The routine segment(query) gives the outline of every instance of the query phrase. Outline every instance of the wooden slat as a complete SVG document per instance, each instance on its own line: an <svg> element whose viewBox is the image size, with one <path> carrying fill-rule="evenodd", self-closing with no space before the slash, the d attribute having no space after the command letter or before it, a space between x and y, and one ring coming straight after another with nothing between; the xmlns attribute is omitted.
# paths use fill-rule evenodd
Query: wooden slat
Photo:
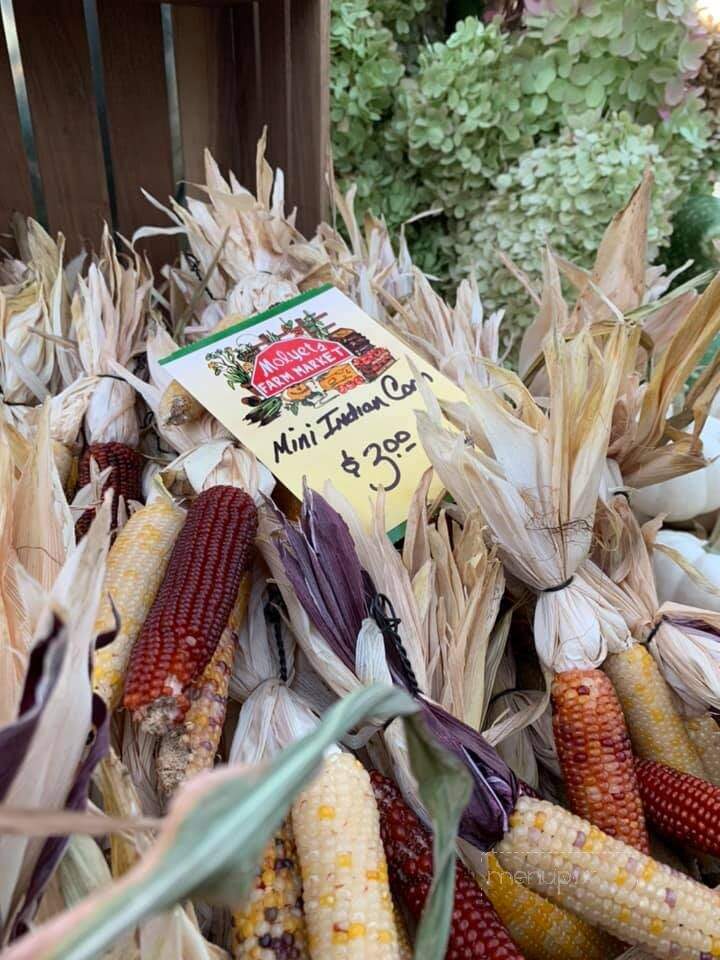
<svg viewBox="0 0 720 960"><path fill-rule="evenodd" d="M234 36L234 59L237 87L235 107L235 121L239 134L238 151L234 168L241 184L254 192L256 184L256 144L262 132L263 118L260 36L260 14L258 2L241 4L233 10Z"/></svg>
<svg viewBox="0 0 720 960"><path fill-rule="evenodd" d="M82 245L98 247L103 221L109 217L108 197L96 108L93 94L87 37L85 29L82 0L23 0L15 4L15 14L50 228L54 231L62 230L68 238L68 254L76 253Z"/></svg>
<svg viewBox="0 0 720 960"><path fill-rule="evenodd" d="M0 244L7 249L10 245L4 235L8 232L9 221L14 212L18 211L25 215L34 215L34 210L27 161L23 145L10 66L4 34L0 24L0 238Z"/></svg>
<svg viewBox="0 0 720 960"><path fill-rule="evenodd" d="M328 156L329 134L329 0L291 0L292 62L291 88L292 92L291 128L292 132L291 166L288 172L288 195L298 206L298 227L307 234L311 234L326 212L327 194L324 175Z"/></svg>
<svg viewBox="0 0 720 960"><path fill-rule="evenodd" d="M224 174L231 168L238 154L238 130L234 109L237 81L233 60L233 10L220 8L213 9L176 3L173 8L173 27L181 122L183 151L186 182L204 183L203 150L208 146Z"/></svg>
<svg viewBox="0 0 720 960"><path fill-rule="evenodd" d="M128 238L140 226L152 223L170 227L170 222L141 195L142 187L165 205L175 189L172 168L172 150L163 51L163 35L159 6L129 5L123 0L97 0L104 73L104 80L117 208L117 229ZM160 237L142 241L141 246L147 249L152 261L157 265L173 260L178 250L176 237Z"/></svg>
<svg viewBox="0 0 720 960"><path fill-rule="evenodd" d="M291 0L262 0L259 4L261 123L268 127L267 159L274 168L281 167L286 175L291 165L292 138L290 133L292 117L291 68Z"/></svg>

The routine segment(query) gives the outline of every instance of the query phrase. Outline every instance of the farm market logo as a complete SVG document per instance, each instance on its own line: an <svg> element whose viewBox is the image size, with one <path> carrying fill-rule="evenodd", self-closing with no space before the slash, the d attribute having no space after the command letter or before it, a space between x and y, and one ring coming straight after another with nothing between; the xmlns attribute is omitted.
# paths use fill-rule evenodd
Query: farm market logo
<svg viewBox="0 0 720 960"><path fill-rule="evenodd" d="M364 334L356 330L327 323L327 313L316 314L306 311L302 317L282 322L277 332L265 329L253 342L243 339L205 354L206 365L216 377L223 376L230 390L240 386L247 392L241 402L252 409L243 419L263 427L286 412L296 415L311 408L320 408L337 397L377 379L397 360L387 348L374 346Z"/></svg>
<svg viewBox="0 0 720 960"><path fill-rule="evenodd" d="M288 340L282 340L262 348L255 358L250 384L265 398L270 398L297 384L302 383L319 375L339 364L352 358L350 351L341 344L326 340L313 339L308 337L295 337Z"/></svg>

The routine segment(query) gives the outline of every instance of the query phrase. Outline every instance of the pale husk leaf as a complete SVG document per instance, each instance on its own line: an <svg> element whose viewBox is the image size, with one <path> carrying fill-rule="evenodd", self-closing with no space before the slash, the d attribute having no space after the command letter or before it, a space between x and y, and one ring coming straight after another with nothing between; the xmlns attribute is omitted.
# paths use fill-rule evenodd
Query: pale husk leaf
<svg viewBox="0 0 720 960"><path fill-rule="evenodd" d="M618 326L608 334L604 357L586 330L567 343L556 334L546 342L546 363L550 384L550 415L536 408L529 425L498 389L466 388L467 404L454 404L453 420L463 419L466 427L478 423L483 435L469 434L470 444L428 413L418 413L420 437L437 473L466 516L479 509L506 570L539 593L535 616L535 641L541 661L552 670L594 666L602 662L608 649L622 649L627 631L621 617L611 609L586 576L584 567L592 542L593 517L604 467L613 406L632 340L631 332ZM515 392L526 392L516 380Z"/></svg>

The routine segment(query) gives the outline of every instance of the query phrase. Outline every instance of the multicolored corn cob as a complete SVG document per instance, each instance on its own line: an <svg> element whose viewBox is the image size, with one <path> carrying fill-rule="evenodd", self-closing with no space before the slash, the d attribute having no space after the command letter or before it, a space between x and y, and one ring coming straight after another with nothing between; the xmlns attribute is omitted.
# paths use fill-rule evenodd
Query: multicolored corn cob
<svg viewBox="0 0 720 960"><path fill-rule="evenodd" d="M642 799L648 820L661 836L711 855L720 856L720 788L704 780L649 760L638 760L636 765Z"/></svg>
<svg viewBox="0 0 720 960"><path fill-rule="evenodd" d="M232 912L232 955L235 960L308 960L301 880L291 823L289 818L280 828L267 846L254 883L245 903Z"/></svg>
<svg viewBox="0 0 720 960"><path fill-rule="evenodd" d="M433 854L432 835L406 803L396 785L378 772L372 771L371 780L380 813L381 833L388 862L392 890L414 919L419 920L432 883L433 869ZM454 909L445 960L469 960L474 957L487 957L497 960L522 960L523 956L505 928L493 905L465 866L458 861L456 868Z"/></svg>
<svg viewBox="0 0 720 960"><path fill-rule="evenodd" d="M480 881L494 907L514 940L527 960L609 960L622 952L622 946L610 936L519 883L515 878L501 867L493 853L489 853L486 877Z"/></svg>
<svg viewBox="0 0 720 960"><path fill-rule="evenodd" d="M148 732L165 733L182 720L189 705L188 690L198 679L213 656L237 596L241 580L251 564L257 527L257 512L253 500L247 493L233 486L219 485L202 492L188 510L187 518L174 546L161 587L131 653L123 703Z"/></svg>
<svg viewBox="0 0 720 960"><path fill-rule="evenodd" d="M709 960L720 955L720 895L599 830L588 822L553 804L521 795L510 818L510 828L495 849L498 861L505 869L540 894L625 942L645 948L654 956L676 960Z"/></svg>
<svg viewBox="0 0 720 960"><path fill-rule="evenodd" d="M648 852L649 844L635 771L630 741L621 707L609 678L598 669L576 669L557 674L552 684L553 728L558 758L563 772L570 808L609 835L620 839L643 852Z"/></svg>
<svg viewBox="0 0 720 960"><path fill-rule="evenodd" d="M705 779L716 786L720 786L720 727L714 718L708 712L698 717L685 718L685 726L689 736L701 760ZM694 772L687 770L683 772Z"/></svg>
<svg viewBox="0 0 720 960"><path fill-rule="evenodd" d="M95 634L99 636L113 628L115 621L114 607L120 622L119 632L112 643L96 652L93 671L93 688L113 711L121 702L127 665L132 647L152 606L166 570L173 545L183 525L185 512L166 499L160 499L139 509L130 518L118 535L108 555L101 603L95 625Z"/></svg>
<svg viewBox="0 0 720 960"><path fill-rule="evenodd" d="M644 645L637 644L624 651L607 657L603 667L611 681L623 710L635 754L640 757L660 762L687 773L702 777L704 770L700 757L674 704L671 692L653 657Z"/></svg>
<svg viewBox="0 0 720 960"><path fill-rule="evenodd" d="M90 463L93 459L101 470L112 466L112 472L103 487L103 491L113 488L114 493L112 511L112 528L116 529L118 514L118 499L121 495L127 504L128 500L143 501L142 484L142 474L144 460L140 453L125 444L116 442L90 444L82 454L78 467L78 487L83 487L91 481ZM89 528L95 513L95 508L86 509L75 524L76 540L80 540Z"/></svg>
<svg viewBox="0 0 720 960"><path fill-rule="evenodd" d="M317 776L295 801L292 808L292 819L301 870L309 951L313 960L344 960L351 957L360 960L399 960L399 949L377 808L369 777L363 766L349 753L337 753L326 758Z"/></svg>
<svg viewBox="0 0 720 960"><path fill-rule="evenodd" d="M219 745L226 713L228 692L238 640L238 634L246 613L251 584L249 574L242 579L237 599L213 656L189 694L190 704L180 729L171 731L163 737L157 757L158 778L163 792L169 796L182 782L213 766Z"/></svg>

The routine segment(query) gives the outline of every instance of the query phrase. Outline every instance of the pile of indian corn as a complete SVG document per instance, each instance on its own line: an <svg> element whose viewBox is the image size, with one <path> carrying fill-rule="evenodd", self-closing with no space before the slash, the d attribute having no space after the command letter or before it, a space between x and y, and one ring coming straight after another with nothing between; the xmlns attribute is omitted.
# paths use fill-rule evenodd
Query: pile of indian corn
<svg viewBox="0 0 720 960"><path fill-rule="evenodd" d="M610 960L634 945L637 956L699 960L720 957L720 780L720 663L712 648L720 631L717 612L658 600L653 561L661 521L633 507L633 492L706 468L700 434L720 384L718 359L698 367L720 326L720 278L679 283L643 261L651 175L609 225L591 274L545 252L542 284L529 290L538 312L520 347L520 374L503 367L497 355L501 314L485 317L473 280L462 282L454 307L444 301L378 220L355 221L351 196L335 198L347 232L323 224L306 240L283 211L282 181L275 182L260 149L256 195L223 178L208 154L206 193L169 211L187 241L175 262L155 271L142 251L105 232L96 250L69 263L62 235L53 240L33 221L23 224L16 256L0 260L0 666L4 725L23 715L38 598L48 593L99 517L108 519L110 541L93 629L92 687L110 714L109 750L95 772L93 801L111 816L162 816L178 791L209 768L251 755L264 761L318 723L341 687L332 674L340 649L288 581L274 583L293 546L277 547L278 513L323 556L310 531L317 504L308 493L302 506L157 363L167 353L312 288L332 282L458 384L466 402L420 414L420 437L448 496L428 501L428 478L420 479L403 545L363 535L346 504L322 502L367 568L357 615L397 643L414 671L410 692L449 723L438 739L448 749L476 738L496 761L492 778L462 747L475 787L457 842L453 913L444 957L543 960ZM434 881L433 836L392 724L355 752L335 744L268 841L250 888L227 913L196 906L167 915L196 938L197 956L246 960L398 960L412 957L415 934ZM75 902L77 857L85 856L86 875L116 879L147 853L145 843L122 834L70 845L33 909L39 922ZM245 718L265 696L268 719L279 687L285 689L299 717L259 731ZM411 624L378 615L380 595L407 618L415 602L424 639L412 636ZM140 927L112 953L117 958L150 957ZM353 683L368 682L351 656L344 668ZM682 572L712 593L713 586L687 563ZM324 567L326 590L343 578ZM491 827L482 810L502 806ZM3 943L23 932L5 928Z"/></svg>

